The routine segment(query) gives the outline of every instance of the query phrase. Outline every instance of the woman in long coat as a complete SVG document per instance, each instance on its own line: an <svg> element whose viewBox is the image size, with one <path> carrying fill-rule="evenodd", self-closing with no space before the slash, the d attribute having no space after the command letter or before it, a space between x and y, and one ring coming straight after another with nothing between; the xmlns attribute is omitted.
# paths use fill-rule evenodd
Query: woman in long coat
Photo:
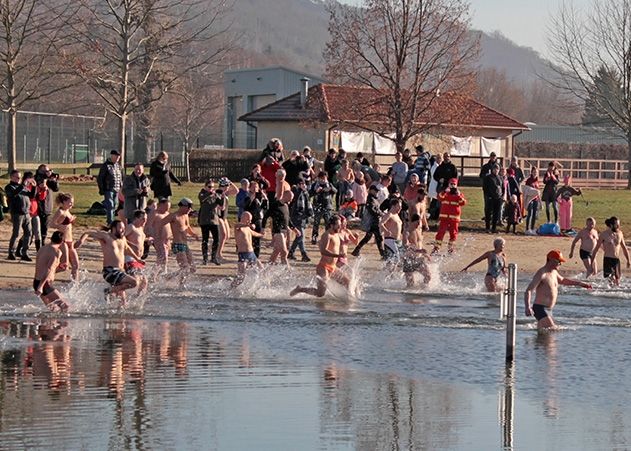
<svg viewBox="0 0 631 451"><path fill-rule="evenodd" d="M151 164L150 169L151 187L155 198L168 198L172 196L171 181L181 186L181 183L177 177L171 172L169 163L168 162L168 154L162 150Z"/></svg>

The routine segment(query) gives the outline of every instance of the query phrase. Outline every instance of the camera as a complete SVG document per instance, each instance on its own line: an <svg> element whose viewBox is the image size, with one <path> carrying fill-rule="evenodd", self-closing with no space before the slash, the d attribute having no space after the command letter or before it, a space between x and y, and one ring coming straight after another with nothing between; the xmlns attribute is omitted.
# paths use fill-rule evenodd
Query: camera
<svg viewBox="0 0 631 451"><path fill-rule="evenodd" d="M458 193L458 189L455 187L451 188L450 189L450 193L452 194L456 194Z"/></svg>

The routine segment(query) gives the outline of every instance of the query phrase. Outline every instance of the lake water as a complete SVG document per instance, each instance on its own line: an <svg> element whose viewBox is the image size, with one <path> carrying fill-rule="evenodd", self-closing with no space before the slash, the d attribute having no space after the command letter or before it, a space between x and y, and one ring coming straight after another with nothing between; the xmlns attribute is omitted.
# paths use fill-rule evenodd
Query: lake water
<svg viewBox="0 0 631 451"><path fill-rule="evenodd" d="M322 303L305 298L288 299L286 294L296 282L309 283L309 274L272 268L264 277L250 278L246 291L232 292L227 281L190 280L184 289L168 283L121 311L102 301L102 284L93 277L66 292L73 303L73 313L60 317L45 312L33 293L5 291L0 299L0 449L227 449L232 450L445 449L454 450L532 449L627 449L631 447L631 383L628 376L631 353L630 286L611 291L603 282L593 291L564 289L554 313L562 331L538 336L532 320L522 316L522 292L527 280L519 279L516 363L505 367L505 329L493 297L481 293L480 274L447 274L426 290L404 290L402 281L374 277L362 282L362 293L352 303L330 296Z"/></svg>

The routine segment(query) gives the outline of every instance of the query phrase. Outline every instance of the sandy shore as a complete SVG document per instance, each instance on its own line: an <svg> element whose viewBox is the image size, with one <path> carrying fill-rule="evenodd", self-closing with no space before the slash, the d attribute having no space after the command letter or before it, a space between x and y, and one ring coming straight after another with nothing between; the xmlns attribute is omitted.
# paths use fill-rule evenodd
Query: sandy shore
<svg viewBox="0 0 631 451"><path fill-rule="evenodd" d="M520 274L531 274L545 263L545 256L548 251L555 248L560 249L568 257L572 239L563 237L536 237L520 235L500 235L507 239L506 251L510 262L517 263ZM8 240L11 234L10 223L5 220L0 225L0 289L22 289L30 291L34 270L34 263L7 260ZM463 232L458 236L457 252L453 255L441 258L441 266L443 270L453 272L459 270L482 253L492 248L492 242L495 236L483 233ZM220 266L198 266L198 276L212 278L232 276L236 273L236 256L233 239L227 242L225 256L228 261ZM101 263L101 254L99 244L88 241L79 251L81 267L89 272L91 278L100 279ZM367 272L377 271L381 266L374 244L369 243L362 252L365 257ZM292 262L292 266L305 271L313 271L318 255L316 247L309 244L307 247L313 263ZM576 257L563 265L562 272L572 275L582 270L582 263ZM191 245L197 262L201 263L201 243L192 241ZM481 263L469 271L482 273L486 271L485 263ZM57 274L57 279L61 282L69 280L69 272ZM270 249L264 241L263 261L267 261ZM425 234L425 242L429 245L433 239L434 233L430 232ZM149 264L154 261L155 256L152 252L148 260ZM75 232L75 239L83 230L78 228ZM169 264L175 269L176 263L172 259ZM34 259L35 253L32 247L30 254Z"/></svg>

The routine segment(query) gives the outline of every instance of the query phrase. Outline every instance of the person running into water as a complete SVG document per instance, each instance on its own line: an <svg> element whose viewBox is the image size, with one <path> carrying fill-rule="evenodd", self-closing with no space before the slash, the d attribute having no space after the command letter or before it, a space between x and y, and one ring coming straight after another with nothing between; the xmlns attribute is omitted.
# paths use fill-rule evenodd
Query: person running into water
<svg viewBox="0 0 631 451"><path fill-rule="evenodd" d="M428 264L430 260L428 253L422 248L422 221L419 214L413 213L408 224L408 244L405 246L401 261L402 265L402 269L406 280L406 284L408 288L415 286L414 272L419 272L424 278L424 283L428 284L431 280Z"/></svg>
<svg viewBox="0 0 631 451"><path fill-rule="evenodd" d="M45 245L40 248L36 255L35 272L33 283L33 288L35 292L49 309L54 312L66 312L69 307L67 302L53 285L56 272L65 270L65 264L60 263L62 254L61 248L64 243L63 238L63 232L59 231L55 231L51 236L50 243Z"/></svg>
<svg viewBox="0 0 631 451"><path fill-rule="evenodd" d="M340 238L340 244L341 246L340 253L345 256L338 258L336 265L338 268L342 268L348 265L348 261L346 256L349 243L358 244L359 238L357 234L347 228L347 219L343 215L339 215L341 225L339 234Z"/></svg>
<svg viewBox="0 0 631 451"><path fill-rule="evenodd" d="M290 296L294 296L299 293L304 293L313 296L322 297L326 294L328 280L331 278L341 284L348 289L350 282L349 278L341 271L336 267L337 261L341 256L343 258L347 256L342 253L339 233L341 229L341 222L339 216L335 215L329 219L325 233L322 235L318 244L321 255L320 261L316 267L317 283L317 287L305 287L297 286L290 292Z"/></svg>
<svg viewBox="0 0 631 451"><path fill-rule="evenodd" d="M494 249L486 252L462 269L462 272L466 272L471 267L487 259L487 272L484 279L485 287L488 292L496 292L501 291L502 287L498 283L498 279L501 274L506 274L506 256L504 252L505 244L505 240L502 238L498 238L493 241Z"/></svg>
<svg viewBox="0 0 631 451"><path fill-rule="evenodd" d="M63 233L64 244L61 248L62 252L62 262L70 264L71 270L71 276L74 281L78 281L79 260L78 255L73 242L73 224L76 217L69 212L73 205L74 199L72 195L68 193L59 193L56 198L56 202L60 206L50 219L51 228L57 229Z"/></svg>
<svg viewBox="0 0 631 451"><path fill-rule="evenodd" d="M526 316L534 316L537 320L537 327L539 331L549 330L557 328L550 313L557 301L559 285L574 286L591 289L591 285L580 281L562 277L558 272L558 269L562 263L566 261L559 250L551 250L546 257L546 264L536 272L532 280L526 289L524 299ZM535 300L531 306L531 295L534 290L535 294Z"/></svg>
<svg viewBox="0 0 631 451"><path fill-rule="evenodd" d="M152 216L150 225L148 226L153 232L153 245L156 251L156 268L154 272L155 278L167 273L169 251L172 238L172 232L170 224L163 221L170 213L171 204L168 198L160 198L155 211Z"/></svg>
<svg viewBox="0 0 631 451"><path fill-rule="evenodd" d="M262 268L263 266L254 252L252 237L262 238L265 234L254 231L255 227L252 223L252 214L246 211L242 214L240 222L235 225L235 240L238 256L238 270L237 277L232 284L232 288L241 284L245 278L245 274L248 267L256 265L258 268Z"/></svg>
<svg viewBox="0 0 631 451"><path fill-rule="evenodd" d="M161 221L163 225L170 225L173 239L171 250L176 259L180 268L180 283L182 283L187 274L196 272L196 268L194 263L192 254L188 245L187 237L191 236L198 240L199 237L190 226L189 217L193 207L193 202L188 198L184 198L179 201L177 211L168 215Z"/></svg>
<svg viewBox="0 0 631 451"><path fill-rule="evenodd" d="M138 286L138 280L133 276L126 274L124 270L125 256L127 254L131 256L137 261L142 262L141 256L136 253L128 244L125 237L125 224L121 221L117 219L111 222L103 231L91 231L83 234L77 244L77 248L81 246L87 238L92 238L100 243L103 256L103 266L102 275L105 281L112 286L104 290L107 299L110 295L117 295L120 299L120 307L124 306L126 301L126 291L134 288Z"/></svg>
<svg viewBox="0 0 631 451"><path fill-rule="evenodd" d="M400 250L402 246L402 229L403 225L399 213L401 210L402 205L400 199L395 198L391 200L388 210L381 218L379 223L381 231L384 237L384 248L386 259L387 260L395 264L400 260Z"/></svg>
<svg viewBox="0 0 631 451"><path fill-rule="evenodd" d="M136 210L133 214L133 219L130 224L126 227L125 236L127 243L136 255L143 255L144 243L147 238L144 229L147 219L146 211L140 210ZM125 252L125 272L130 275L136 278L138 282L138 295L143 294L147 288L147 280L144 274L145 262L136 260L129 252Z"/></svg>
<svg viewBox="0 0 631 451"><path fill-rule="evenodd" d="M592 255L592 261L595 257L602 246L604 252L603 263L603 276L611 280L614 285L619 286L621 275L620 250L622 250L627 262L626 267L631 267L628 248L625 243L624 236L620 228L620 222L615 216L605 220L605 224L609 229L601 233Z"/></svg>
<svg viewBox="0 0 631 451"><path fill-rule="evenodd" d="M598 232L595 228L596 222L594 218L590 217L586 219L586 227L579 231L572 242L569 258L573 258L575 246L579 240L580 241L579 256L585 267L586 271L586 277L590 277L592 275L596 275L597 271L597 262L592 256L595 248L598 242L599 236Z"/></svg>

